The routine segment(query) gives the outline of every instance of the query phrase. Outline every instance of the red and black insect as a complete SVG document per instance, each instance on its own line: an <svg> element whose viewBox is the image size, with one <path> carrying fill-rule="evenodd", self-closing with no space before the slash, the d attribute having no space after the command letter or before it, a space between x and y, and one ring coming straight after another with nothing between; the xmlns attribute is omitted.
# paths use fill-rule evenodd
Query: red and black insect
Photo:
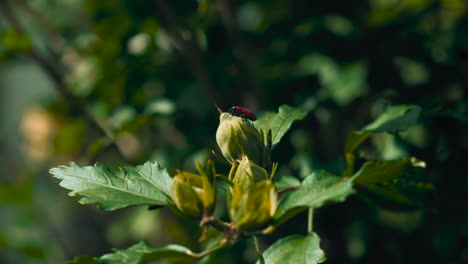
<svg viewBox="0 0 468 264"><path fill-rule="evenodd" d="M251 112L247 109L243 107L239 106L234 106L228 110L228 114L229 113L232 115L237 116L242 118L246 118L252 121L253 121L257 120L256 116Z"/></svg>

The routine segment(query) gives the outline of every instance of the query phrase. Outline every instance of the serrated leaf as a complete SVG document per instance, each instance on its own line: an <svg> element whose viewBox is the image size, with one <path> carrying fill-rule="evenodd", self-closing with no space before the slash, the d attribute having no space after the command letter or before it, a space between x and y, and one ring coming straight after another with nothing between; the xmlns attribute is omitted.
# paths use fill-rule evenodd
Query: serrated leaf
<svg viewBox="0 0 468 264"><path fill-rule="evenodd" d="M274 217L276 224L280 224L306 208L316 208L321 206L326 202L341 202L354 192L353 185L353 178L346 178L335 176L324 171L315 171L303 180L298 190L287 194L280 200Z"/></svg>
<svg viewBox="0 0 468 264"><path fill-rule="evenodd" d="M301 235L292 235L284 238L276 242L265 251L263 255L266 263L271 264L283 263L306 264L313 264L325 262L325 255L319 244L320 240L317 234L313 233L310 233L305 236ZM258 260L256 264L260 264Z"/></svg>
<svg viewBox="0 0 468 264"><path fill-rule="evenodd" d="M385 132L394 133L406 130L417 122L420 114L421 108L415 105L396 105L388 108L375 120L367 125L359 131L353 131L348 135L345 146L345 153L349 153L353 152L373 133Z"/></svg>
<svg viewBox="0 0 468 264"><path fill-rule="evenodd" d="M147 162L143 165L135 167L120 168L116 170L110 170L100 163L93 166L86 166L82 167L74 163L69 166L61 166L51 169L50 172L56 178L61 179L60 186L72 191L68 194L71 196L78 194L83 196L79 202L83 204L95 203L105 210L114 210L130 206L139 205L159 205L163 206L173 204L171 197L171 190L172 180L165 169L160 168L158 163Z"/></svg>
<svg viewBox="0 0 468 264"><path fill-rule="evenodd" d="M113 249L114 253L106 254L99 258L101 263L110 264L135 264L140 263L151 260L176 258L182 260L187 260L194 259L192 251L185 247L178 245L169 245L159 248L155 248L151 247L146 241L141 241L125 250Z"/></svg>
<svg viewBox="0 0 468 264"><path fill-rule="evenodd" d="M385 132L394 133L407 130L408 128L416 123L419 117L421 110L420 106L412 105L396 105L388 108L375 120L369 124L364 127L361 131L381 132Z"/></svg>
<svg viewBox="0 0 468 264"><path fill-rule="evenodd" d="M347 167L342 176L349 176L353 174L355 170L354 169L356 156L353 152L368 138L374 133L386 132L391 133L395 133L406 130L417 122L421 111L421 107L414 105L396 105L388 108L375 120L367 125L359 131L353 131L347 137L344 149Z"/></svg>
<svg viewBox="0 0 468 264"><path fill-rule="evenodd" d="M432 184L424 182L416 177L421 170L425 165L423 162L414 158L408 158L400 160L380 162L366 162L356 174L356 178L355 183L364 186L371 195L388 205L408 206L413 207L419 205L421 202L423 192L427 191L432 189Z"/></svg>
<svg viewBox="0 0 468 264"><path fill-rule="evenodd" d="M355 183L365 185L370 185L380 183L388 182L392 180L397 179L403 174L405 170L411 167L414 158L406 158L406 159L378 162L369 161L364 164L360 170L356 173L358 177L356 178Z"/></svg>
<svg viewBox="0 0 468 264"><path fill-rule="evenodd" d="M282 176L279 180L275 182L276 187L278 191L279 192L292 187L296 187L300 186L301 183L299 179L295 177L291 176Z"/></svg>
<svg viewBox="0 0 468 264"><path fill-rule="evenodd" d="M301 109L296 108L286 105L281 105L279 109L278 113L274 115L270 113L266 114L255 122L255 127L260 130L264 131L265 135L270 129L272 136L272 148L279 143L281 139L286 133L289 129L294 121L301 120L309 113Z"/></svg>

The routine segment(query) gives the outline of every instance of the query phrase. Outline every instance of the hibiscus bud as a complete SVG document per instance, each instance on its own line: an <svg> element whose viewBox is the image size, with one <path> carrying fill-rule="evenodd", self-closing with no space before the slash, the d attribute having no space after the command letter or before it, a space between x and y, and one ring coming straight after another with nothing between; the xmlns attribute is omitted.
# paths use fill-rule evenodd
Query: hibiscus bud
<svg viewBox="0 0 468 264"><path fill-rule="evenodd" d="M268 179L268 174L266 170L255 163L245 156L240 162L232 180L235 185L241 185L244 189L252 184Z"/></svg>
<svg viewBox="0 0 468 264"><path fill-rule="evenodd" d="M210 214L213 212L215 203L215 192L212 184L205 173L200 175L188 172L179 172L174 176L172 186L173 199L178 209L185 214L195 217L200 217L204 214Z"/></svg>
<svg viewBox="0 0 468 264"><path fill-rule="evenodd" d="M241 185L234 185L232 195L232 199L229 210L229 214L232 221L238 229L249 231L254 231L266 225L273 217L277 203L277 192L274 183L270 180L264 180L250 185L245 191Z"/></svg>
<svg viewBox="0 0 468 264"><path fill-rule="evenodd" d="M258 164L264 165L266 158L267 151L260 134L251 121L245 118L232 115L229 113L222 113L220 116L220 123L217 130L216 137L218 145L224 157L232 164L239 163L243 156L247 156L251 160Z"/></svg>

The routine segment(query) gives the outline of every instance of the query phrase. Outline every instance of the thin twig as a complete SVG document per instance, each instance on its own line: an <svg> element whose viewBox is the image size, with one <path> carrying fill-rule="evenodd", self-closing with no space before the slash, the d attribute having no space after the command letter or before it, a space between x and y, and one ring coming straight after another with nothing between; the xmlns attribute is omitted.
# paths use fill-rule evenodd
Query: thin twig
<svg viewBox="0 0 468 264"><path fill-rule="evenodd" d="M263 256L262 252L260 248L258 238L256 236L252 236L256 251L259 257L259 260L261 264L265 264L265 260Z"/></svg>
<svg viewBox="0 0 468 264"><path fill-rule="evenodd" d="M115 141L115 137L112 131L102 122L97 119L84 101L74 95L68 90L63 76L64 74L56 64L43 55L33 47L26 56L36 63L44 71L54 84L55 88L59 93L68 103L72 108L81 114L88 123L106 137L116 146L119 153L125 160L126 158L122 153L119 146ZM19 22L16 18L10 2L7 0L0 0L0 8L1 14L14 30L23 35L25 34Z"/></svg>
<svg viewBox="0 0 468 264"><path fill-rule="evenodd" d="M309 208L308 211L308 221L307 232L309 233L313 231L313 208Z"/></svg>
<svg viewBox="0 0 468 264"><path fill-rule="evenodd" d="M200 226L211 226L221 231L225 231L229 229L230 229L230 225L227 223L219 220L212 216L206 216L208 217L203 217L201 221L200 222Z"/></svg>
<svg viewBox="0 0 468 264"><path fill-rule="evenodd" d="M27 15L31 16L36 23L40 26L45 33L48 43L52 49L50 51L55 55L59 55L62 51L65 46L65 41L64 37L51 26L50 20L44 14L33 9L28 4L25 0L16 0L11 4L14 4L18 9L22 11Z"/></svg>

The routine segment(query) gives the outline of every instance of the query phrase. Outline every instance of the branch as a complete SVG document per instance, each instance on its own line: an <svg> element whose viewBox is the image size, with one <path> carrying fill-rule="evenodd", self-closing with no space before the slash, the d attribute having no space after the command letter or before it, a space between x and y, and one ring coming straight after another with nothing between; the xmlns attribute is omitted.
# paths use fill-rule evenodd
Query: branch
<svg viewBox="0 0 468 264"><path fill-rule="evenodd" d="M39 52L35 47L32 47L31 51L25 55L37 64L46 74L50 78L59 94L64 98L73 109L80 113L89 124L96 129L116 146L120 155L125 159L125 157L120 150L120 147L115 142L115 137L110 129L105 124L101 122L95 117L87 104L82 100L71 93L67 88L64 80L63 73L57 65ZM15 15L9 0L0 0L0 6L1 14L14 30L23 35L26 35Z"/></svg>
<svg viewBox="0 0 468 264"><path fill-rule="evenodd" d="M25 0L16 0L11 4L14 4L18 9L22 11L27 15L31 16L34 21L40 26L45 33L46 40L52 49L51 52L55 55L59 55L65 46L65 40L62 35L53 28L48 18L41 13L31 8Z"/></svg>

